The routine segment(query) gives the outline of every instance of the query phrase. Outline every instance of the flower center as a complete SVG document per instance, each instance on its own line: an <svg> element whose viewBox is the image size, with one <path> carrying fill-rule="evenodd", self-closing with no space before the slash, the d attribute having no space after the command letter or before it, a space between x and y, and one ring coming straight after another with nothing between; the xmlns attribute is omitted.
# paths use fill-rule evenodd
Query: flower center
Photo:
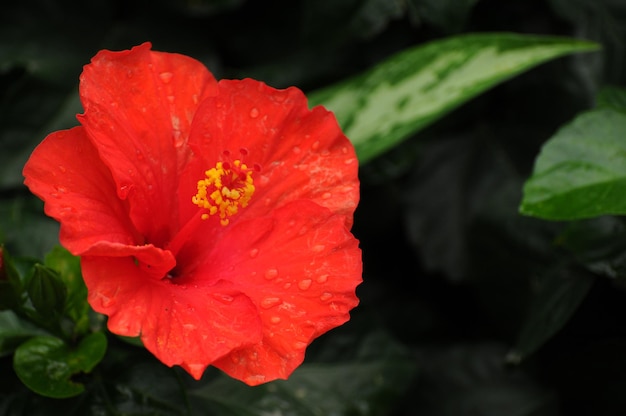
<svg viewBox="0 0 626 416"><path fill-rule="evenodd" d="M220 223L224 226L229 225L229 218L238 212L240 208L245 208L248 204L255 190L253 182L252 174L255 169L250 168L244 163L238 159L231 162L217 162L215 167L205 171L205 178L198 181L197 186L198 193L192 197L192 202L201 208L208 210L208 213L203 213L201 217L204 221L212 215L219 215Z"/></svg>

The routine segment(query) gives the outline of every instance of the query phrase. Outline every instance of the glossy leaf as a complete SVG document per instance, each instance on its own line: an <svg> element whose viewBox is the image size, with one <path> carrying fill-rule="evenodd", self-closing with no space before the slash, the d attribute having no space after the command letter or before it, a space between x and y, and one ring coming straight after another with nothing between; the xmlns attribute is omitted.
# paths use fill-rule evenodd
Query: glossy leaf
<svg viewBox="0 0 626 416"><path fill-rule="evenodd" d="M544 146L536 161L533 173L524 185L524 194L520 210L524 214L552 220L569 220L587 218L608 214L626 214L626 165L624 156L626 152L626 114L606 107L581 114L574 121L560 129Z"/></svg>
<svg viewBox="0 0 626 416"><path fill-rule="evenodd" d="M364 163L437 120L458 106L499 83L532 67L547 61L567 54L597 49L597 44L570 39L502 33L464 35L439 40L404 51L389 58L370 70L356 77L318 91L309 96L311 105L321 104L334 112L345 133L355 145L360 161Z"/></svg>
<svg viewBox="0 0 626 416"><path fill-rule="evenodd" d="M54 398L65 398L77 395L84 391L84 385L71 379L81 373L89 373L103 357L106 350L106 336L99 331L86 337L74 348L70 347L61 339L49 336L41 336L35 337L19 346L15 352L14 359L14 369L21 381L32 390L41 395Z"/></svg>

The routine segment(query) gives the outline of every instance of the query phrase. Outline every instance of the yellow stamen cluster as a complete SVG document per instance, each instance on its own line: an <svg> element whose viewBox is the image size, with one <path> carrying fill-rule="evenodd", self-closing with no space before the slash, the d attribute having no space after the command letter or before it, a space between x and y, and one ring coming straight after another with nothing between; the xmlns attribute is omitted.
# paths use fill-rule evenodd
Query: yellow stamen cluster
<svg viewBox="0 0 626 416"><path fill-rule="evenodd" d="M192 197L192 202L201 208L207 209L208 213L202 214L202 219L207 219L211 215L219 215L221 225L226 226L229 222L229 217L237 213L240 207L245 208L248 204L255 190L252 175L253 170L239 160L235 160L232 164L228 163L218 162L215 167L205 171L206 178L199 180L197 184L197 194Z"/></svg>

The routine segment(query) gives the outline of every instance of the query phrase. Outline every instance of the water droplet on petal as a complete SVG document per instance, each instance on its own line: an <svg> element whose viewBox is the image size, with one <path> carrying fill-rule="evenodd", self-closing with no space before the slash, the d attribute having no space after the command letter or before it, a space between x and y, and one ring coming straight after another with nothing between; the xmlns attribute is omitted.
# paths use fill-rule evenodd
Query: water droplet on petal
<svg viewBox="0 0 626 416"><path fill-rule="evenodd" d="M290 288L292 284L290 282L286 282L283 286L284 289L288 289Z"/></svg>
<svg viewBox="0 0 626 416"><path fill-rule="evenodd" d="M177 149L183 146L185 141L181 131L177 129L173 130L173 139L174 145Z"/></svg>
<svg viewBox="0 0 626 416"><path fill-rule="evenodd" d="M265 275L264 275L266 279L273 279L277 277L278 275L278 270L274 268L273 268L266 270Z"/></svg>
<svg viewBox="0 0 626 416"><path fill-rule="evenodd" d="M218 293L214 293L213 296L216 300L220 301L223 303L230 303L235 299L231 296L226 294Z"/></svg>
<svg viewBox="0 0 626 416"><path fill-rule="evenodd" d="M313 245L312 250L313 252L318 253L323 252L326 247L326 246L322 244L318 244L314 246Z"/></svg>
<svg viewBox="0 0 626 416"><path fill-rule="evenodd" d="M348 165L354 163L355 161L355 159L353 158L349 158L344 161L344 164Z"/></svg>
<svg viewBox="0 0 626 416"><path fill-rule="evenodd" d="M168 101L172 104L173 104L175 100L175 96L171 95L169 95L166 97Z"/></svg>
<svg viewBox="0 0 626 416"><path fill-rule="evenodd" d="M256 108L252 108L249 113L251 118L257 118L259 115L259 110Z"/></svg>
<svg viewBox="0 0 626 416"><path fill-rule="evenodd" d="M278 305L278 304L282 303L282 302L281 298L275 297L265 297L261 302L261 307L265 309L268 309Z"/></svg>
<svg viewBox="0 0 626 416"><path fill-rule="evenodd" d="M307 346L307 342L297 341L292 344L294 348L299 350L300 349L305 349Z"/></svg>
<svg viewBox="0 0 626 416"><path fill-rule="evenodd" d="M297 154L301 153L301 148L297 146L294 146L292 150L295 154Z"/></svg>
<svg viewBox="0 0 626 416"><path fill-rule="evenodd" d="M255 248L254 248L250 250L249 255L252 259L253 258L257 257L259 253L259 249Z"/></svg>
<svg viewBox="0 0 626 416"><path fill-rule="evenodd" d="M276 324L280 322L281 320L281 318L277 316L273 316L270 318L270 322Z"/></svg>
<svg viewBox="0 0 626 416"><path fill-rule="evenodd" d="M321 198L324 199L330 199L332 195L330 192L324 192L326 193L322 194Z"/></svg>
<svg viewBox="0 0 626 416"><path fill-rule="evenodd" d="M328 292L324 292L320 297L320 300L325 301L326 301L332 298L333 296L333 294Z"/></svg>
<svg viewBox="0 0 626 416"><path fill-rule="evenodd" d="M329 274L322 274L316 278L316 281L319 283L325 283L328 279Z"/></svg>
<svg viewBox="0 0 626 416"><path fill-rule="evenodd" d="M98 296L100 300L102 307L109 307L113 302L114 301L110 298L100 293Z"/></svg>
<svg viewBox="0 0 626 416"><path fill-rule="evenodd" d="M173 76L173 73L169 72L162 72L159 76L162 81L167 84L168 83L170 82Z"/></svg>
<svg viewBox="0 0 626 416"><path fill-rule="evenodd" d="M58 168L61 173L65 173L67 169L66 168L65 166L61 165L59 165Z"/></svg>
<svg viewBox="0 0 626 416"><path fill-rule="evenodd" d="M312 150L318 150L320 145L320 141L318 140L319 141L315 141L311 146Z"/></svg>
<svg viewBox="0 0 626 416"><path fill-rule="evenodd" d="M310 288L312 283L312 280L310 279L303 279L305 280L301 280L298 284L299 289L304 290L306 290Z"/></svg>

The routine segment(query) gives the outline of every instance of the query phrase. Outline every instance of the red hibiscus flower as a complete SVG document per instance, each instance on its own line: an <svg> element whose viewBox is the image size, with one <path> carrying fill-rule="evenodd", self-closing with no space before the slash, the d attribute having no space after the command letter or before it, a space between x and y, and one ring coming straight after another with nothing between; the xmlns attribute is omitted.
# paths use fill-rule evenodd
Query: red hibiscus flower
<svg viewBox="0 0 626 416"><path fill-rule="evenodd" d="M286 377L302 362L306 347L318 336L349 320L349 311L359 303L354 290L361 280L362 264L358 242L349 231L359 195L356 154L331 113L320 106L309 110L304 94L294 87L279 91L253 79L217 81L202 64L186 56L152 51L149 43L125 52L100 51L85 68L80 79L80 95L84 110L78 127L52 133L36 148L24 169L25 184L45 202L45 213L61 222L60 242L80 259L92 309L107 315L109 330L122 336L140 336L146 348L168 366L180 365L198 380L209 364L251 385Z"/></svg>

